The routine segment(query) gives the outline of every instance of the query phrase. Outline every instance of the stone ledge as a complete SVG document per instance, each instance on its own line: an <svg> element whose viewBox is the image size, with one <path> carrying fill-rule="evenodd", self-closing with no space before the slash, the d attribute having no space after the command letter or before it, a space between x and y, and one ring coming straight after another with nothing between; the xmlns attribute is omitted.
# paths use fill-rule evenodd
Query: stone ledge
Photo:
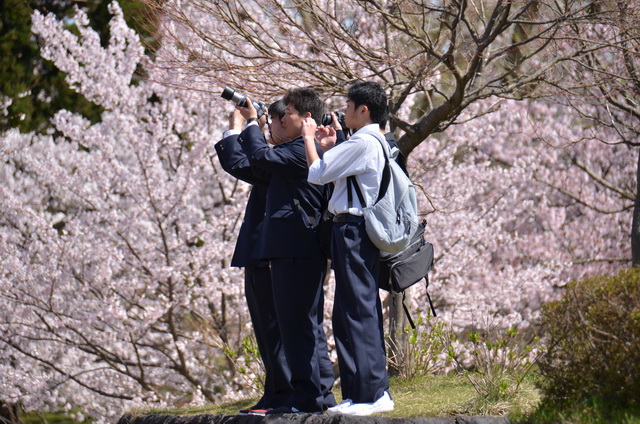
<svg viewBox="0 0 640 424"><path fill-rule="evenodd" d="M466 416L448 417L388 418L375 416L365 417L338 415L334 416L305 414L301 415L284 414L284 415L262 417L258 416L220 415L207 414L191 416L185 416L152 414L140 416L124 415L116 424L289 424L293 423L308 424L511 424L507 417Z"/></svg>

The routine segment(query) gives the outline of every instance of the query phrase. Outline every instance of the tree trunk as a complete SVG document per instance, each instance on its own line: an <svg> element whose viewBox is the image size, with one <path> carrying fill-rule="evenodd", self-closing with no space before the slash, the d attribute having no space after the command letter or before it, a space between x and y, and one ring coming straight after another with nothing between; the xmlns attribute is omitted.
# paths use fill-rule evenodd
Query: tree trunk
<svg viewBox="0 0 640 424"><path fill-rule="evenodd" d="M391 292L389 296L389 349L388 354L389 360L389 375L396 376L400 374L400 369L403 359L403 351L407 342L407 335L405 330L407 323L406 316L403 309L402 304L403 295ZM406 293L406 301L409 302L409 293Z"/></svg>
<svg viewBox="0 0 640 424"><path fill-rule="evenodd" d="M19 411L19 407L15 404L8 404L3 401L0 401L0 424L22 424L22 420L20 418Z"/></svg>
<svg viewBox="0 0 640 424"><path fill-rule="evenodd" d="M634 210L632 223L631 236L632 267L640 265L640 150L639 152L636 176L637 183L636 188L636 195L634 205Z"/></svg>

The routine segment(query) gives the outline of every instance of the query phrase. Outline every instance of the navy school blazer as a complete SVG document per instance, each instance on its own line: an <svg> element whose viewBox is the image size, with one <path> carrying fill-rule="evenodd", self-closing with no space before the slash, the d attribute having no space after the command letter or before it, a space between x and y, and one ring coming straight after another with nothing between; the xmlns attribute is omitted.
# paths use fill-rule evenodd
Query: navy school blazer
<svg viewBox="0 0 640 424"><path fill-rule="evenodd" d="M265 213L267 191L269 182L268 175L258 176L253 172L253 168L238 142L238 135L232 135L216 143L215 148L222 168L231 175L252 185L250 193L231 262L231 266L238 267L265 265L259 258L260 256L257 250L258 238L261 232Z"/></svg>
<svg viewBox="0 0 640 424"><path fill-rule="evenodd" d="M239 136L239 141L251 164L255 175L270 180L268 187L264 222L258 241L257 249L261 258L304 257L324 256L318 244L318 239L309 223L319 222L322 212L327 207L328 199L326 186L312 184L307 181L308 173L304 141L302 137L270 148L257 125L247 127ZM318 153L322 157L323 151L316 145ZM295 206L296 200L300 208Z"/></svg>

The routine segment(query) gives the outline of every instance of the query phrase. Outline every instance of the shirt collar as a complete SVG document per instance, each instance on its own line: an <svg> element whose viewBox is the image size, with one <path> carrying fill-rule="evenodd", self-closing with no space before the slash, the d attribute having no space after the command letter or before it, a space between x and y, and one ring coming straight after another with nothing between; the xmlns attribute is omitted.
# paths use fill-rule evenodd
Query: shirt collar
<svg viewBox="0 0 640 424"><path fill-rule="evenodd" d="M359 129L356 133L359 132L380 132L380 128L379 124L375 123L370 124L366 125L365 126Z"/></svg>

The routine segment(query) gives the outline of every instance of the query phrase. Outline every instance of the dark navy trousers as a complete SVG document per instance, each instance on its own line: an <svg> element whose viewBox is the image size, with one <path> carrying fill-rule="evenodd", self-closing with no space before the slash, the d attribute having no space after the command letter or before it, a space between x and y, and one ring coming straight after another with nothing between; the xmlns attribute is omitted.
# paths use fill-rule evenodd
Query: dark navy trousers
<svg viewBox="0 0 640 424"><path fill-rule="evenodd" d="M331 391L334 380L333 370L329 358L326 337L322 324L324 299L323 284L326 274L327 263L325 258L315 257L305 258L271 258L271 272L273 284L273 297L284 350L291 373L291 384L293 391L286 405L295 407L304 412L318 412L335 405L335 399Z"/></svg>
<svg viewBox="0 0 640 424"><path fill-rule="evenodd" d="M284 405L292 392L290 383L291 373L284 352L277 322L275 306L273 299L272 280L269 266L265 264L261 266L246 266L245 271L245 294L259 351L265 368L265 381L264 394L255 406L260 409L276 408Z"/></svg>
<svg viewBox="0 0 640 424"><path fill-rule="evenodd" d="M386 365L386 354L382 315L382 310L377 281L379 266L379 249L373 245L366 233L364 223L334 222L333 227L332 254L336 285L333 314L333 330L337 350L343 399L350 399L355 403L366 403L373 402L380 398L389 387Z"/></svg>

